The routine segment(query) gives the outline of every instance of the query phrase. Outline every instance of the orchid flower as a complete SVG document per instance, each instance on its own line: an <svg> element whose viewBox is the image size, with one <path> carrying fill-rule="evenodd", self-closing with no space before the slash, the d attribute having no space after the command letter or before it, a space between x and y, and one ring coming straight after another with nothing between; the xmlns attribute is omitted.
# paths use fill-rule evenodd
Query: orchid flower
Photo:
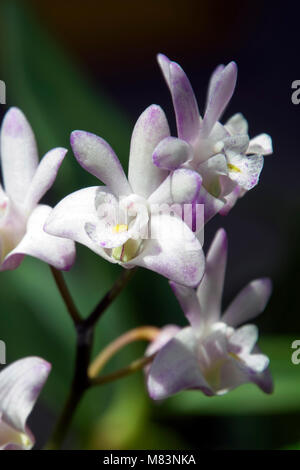
<svg viewBox="0 0 300 470"><path fill-rule="evenodd" d="M243 323L252 319L263 311L271 293L271 283L269 279L260 279L253 281L243 289L221 316L221 304L227 253L227 242L225 230L220 229L213 240L206 259L206 269L204 277L196 290L170 281L171 286L191 326L182 328L172 325L166 326L148 348L147 355L157 353L147 373L147 384L150 396L155 400L162 399L185 389L199 389L206 395L221 395L246 382L254 382L265 392L269 394L272 390L272 380L268 369L269 359L261 353L256 345L258 334L256 326L249 324L239 327Z"/></svg>
<svg viewBox="0 0 300 470"><path fill-rule="evenodd" d="M170 173L153 165L152 158L153 151L160 141L170 135L168 124L162 109L153 104L143 112L136 123L131 140L129 164L129 174L127 179L118 158L109 144L96 135L82 131L74 131L71 135L71 145L78 163L86 170L103 182L107 186L98 186L86 188L67 196L54 208L45 225L45 230L53 235L69 238L85 245L105 259L129 269L135 266L141 266L157 272L175 281L185 285L196 285L200 280L204 271L204 255L199 242L182 218L171 213L153 213L153 207L160 207L165 204L192 202L198 194L202 179L194 172L188 169L179 169Z"/></svg>
<svg viewBox="0 0 300 470"><path fill-rule="evenodd" d="M69 269L74 262L75 250L73 242L48 235L43 230L44 223L51 210L50 206L37 204L54 182L58 170L65 156L67 150L63 148L56 148L49 151L39 164L36 142L31 128L24 114L18 108L11 108L5 115L1 130L1 161L4 190L0 184L0 271L18 268L25 255L30 255L38 258L62 270Z"/></svg>
<svg viewBox="0 0 300 470"><path fill-rule="evenodd" d="M249 141L247 120L240 113L236 114L223 125L218 121L231 98L235 88L237 75L237 67L233 61L226 66L219 65L211 77L208 92L207 104L203 119L200 115L196 99L190 83L182 68L176 63L169 60L166 56L159 54L158 61L172 96L177 124L178 138L168 138L162 141L154 151L153 162L160 168L174 168L184 167L194 169L202 176L203 182L199 197L201 201L206 201L209 205L206 216L207 220L222 209L226 203L223 213L227 213L238 198L257 184L263 165L263 156L272 153L272 140L267 134L262 134Z"/></svg>
<svg viewBox="0 0 300 470"><path fill-rule="evenodd" d="M35 442L34 437L26 424L28 417L32 410L47 379L51 369L51 364L38 357L28 357L19 360L6 367L0 374L0 450L28 450L32 448Z"/></svg>

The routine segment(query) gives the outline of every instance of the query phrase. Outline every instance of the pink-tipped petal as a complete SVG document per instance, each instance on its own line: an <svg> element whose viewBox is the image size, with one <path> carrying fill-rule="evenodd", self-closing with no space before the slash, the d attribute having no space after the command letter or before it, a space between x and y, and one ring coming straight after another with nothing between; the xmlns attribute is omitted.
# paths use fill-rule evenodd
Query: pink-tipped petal
<svg viewBox="0 0 300 470"><path fill-rule="evenodd" d="M35 206L49 189L50 189L54 182L61 164L67 152L67 149L61 148L56 148L51 150L44 156L39 165L32 180L25 198L25 207L29 210L35 207Z"/></svg>
<svg viewBox="0 0 300 470"><path fill-rule="evenodd" d="M201 133L202 137L209 135L215 124L220 118L232 96L235 88L237 76L237 67L235 63L231 62L218 74L212 85L208 99L208 102L204 117L201 126Z"/></svg>
<svg viewBox="0 0 300 470"><path fill-rule="evenodd" d="M234 327L246 322L256 317L264 310L272 291L272 284L269 278L263 278L251 282L240 292L226 310L221 320L229 325Z"/></svg>
<svg viewBox="0 0 300 470"><path fill-rule="evenodd" d="M170 135L168 123L163 111L158 105L152 105L145 110L139 118L134 128L131 141L130 152L128 177L131 187L135 193L146 198L159 186L166 177L168 173L166 170L159 168L153 164L152 157L153 151L160 141L164 139Z"/></svg>
<svg viewBox="0 0 300 470"><path fill-rule="evenodd" d="M227 257L227 236L224 229L219 229L214 238L207 255L206 260L206 267L204 276L197 290L197 294L201 308L201 310L206 319L209 323L213 323L219 320L221 313L221 305Z"/></svg>
<svg viewBox="0 0 300 470"><path fill-rule="evenodd" d="M106 141L94 134L87 132L78 130L71 133L71 145L75 156L79 164L86 170L103 182L115 195L120 196L128 195L132 192L120 162L114 151Z"/></svg>
<svg viewBox="0 0 300 470"><path fill-rule="evenodd" d="M169 61L167 57L160 54L158 60L165 78L170 90L173 102L176 118L178 134L178 137L192 144L194 143L199 131L200 123L200 117L197 102L191 85L184 71L177 63Z"/></svg>
<svg viewBox="0 0 300 470"><path fill-rule="evenodd" d="M24 254L16 253L15 253L11 256L10 256L12 252L5 257L3 262L0 267L0 271L14 270L18 268L22 262L25 256Z"/></svg>
<svg viewBox="0 0 300 470"><path fill-rule="evenodd" d="M170 88L170 67L171 61L168 57L161 53L157 55L157 59L165 80L169 88Z"/></svg>
<svg viewBox="0 0 300 470"><path fill-rule="evenodd" d="M269 368L266 368L263 372L255 374L251 374L250 380L254 383L259 387L260 387L263 392L269 394L273 392L274 386L273 381L270 370ZM256 345L253 351L256 354L261 354L261 349L257 346Z"/></svg>
<svg viewBox="0 0 300 470"><path fill-rule="evenodd" d="M173 171L181 167L185 163L193 158L193 150L192 146L183 140L177 138L171 137L167 137L161 141L155 149L153 155L153 162L157 167Z"/></svg>
<svg viewBox="0 0 300 470"><path fill-rule="evenodd" d="M198 106L192 87L188 78L182 68L177 63L172 62L170 66L170 74L171 92L176 116L176 120L178 133L178 137L192 144L194 143L198 135L200 126L200 116Z"/></svg>
<svg viewBox="0 0 300 470"><path fill-rule="evenodd" d="M51 207L43 205L38 205L32 213L28 220L26 234L14 250L9 253L4 260L2 267L3 270L11 268L15 261L20 259L20 256L29 255L39 259L61 270L69 270L75 261L75 246L73 241L50 235L44 231L44 225L48 216L53 211Z"/></svg>
<svg viewBox="0 0 300 470"><path fill-rule="evenodd" d="M51 365L44 360L38 357L28 357L19 360L6 367L0 374L0 409L1 421L11 428L15 431L24 434L29 438L26 423L28 417L32 410L47 379L51 369ZM3 445L2 441L0 444Z"/></svg>
<svg viewBox="0 0 300 470"><path fill-rule="evenodd" d="M22 204L38 165L38 153L35 138L31 127L21 110L13 107L6 114L3 121L1 131L1 160L3 177L5 190L16 204Z"/></svg>
<svg viewBox="0 0 300 470"><path fill-rule="evenodd" d="M215 68L215 69L210 78L209 83L207 95L207 100L206 107L207 109L208 102L213 91L220 77L220 76L223 71L225 67L222 63Z"/></svg>
<svg viewBox="0 0 300 470"><path fill-rule="evenodd" d="M204 271L205 260L201 245L195 236L185 223L180 218L165 214L158 214L151 217L151 239L145 241L145 245L140 255L132 259L128 266L138 265L154 271L178 283L189 286L194 286L199 283L203 275Z"/></svg>
<svg viewBox="0 0 300 470"><path fill-rule="evenodd" d="M264 164L264 157L261 155L249 155L247 156L236 156L230 159L230 164L239 169L238 171L234 170L229 172L230 178L244 190L248 191L254 187L258 184L260 175Z"/></svg>

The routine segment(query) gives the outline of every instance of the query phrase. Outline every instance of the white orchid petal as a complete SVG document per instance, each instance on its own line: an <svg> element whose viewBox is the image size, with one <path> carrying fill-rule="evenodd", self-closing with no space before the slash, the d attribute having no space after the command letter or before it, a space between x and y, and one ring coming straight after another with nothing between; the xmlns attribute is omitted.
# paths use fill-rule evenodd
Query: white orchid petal
<svg viewBox="0 0 300 470"><path fill-rule="evenodd" d="M215 124L221 116L232 96L235 88L237 76L237 67L235 63L231 62L219 73L217 75L216 79L213 80L212 85L209 90L209 94L207 106L201 127L201 133L202 137L209 135Z"/></svg>
<svg viewBox="0 0 300 470"><path fill-rule="evenodd" d="M78 162L82 167L107 185L114 194L122 196L127 195L131 193L131 189L119 160L114 151L106 141L92 133L77 130L72 132L71 137L71 145L75 156Z"/></svg>
<svg viewBox="0 0 300 470"><path fill-rule="evenodd" d="M155 400L163 399L182 390L189 389L199 389L208 395L212 394L211 389L200 371L195 353L196 339L192 328L188 327L183 329L177 334L158 352L153 361L150 368L147 381L147 385L150 397Z"/></svg>
<svg viewBox="0 0 300 470"><path fill-rule="evenodd" d="M240 187L246 190L249 190L256 186L259 180L259 177L263 167L264 159L262 155L236 155L228 158L229 176L233 181L237 183Z"/></svg>
<svg viewBox="0 0 300 470"><path fill-rule="evenodd" d="M231 135L244 134L248 134L248 123L247 121L241 113L236 113L226 122L225 127Z"/></svg>
<svg viewBox="0 0 300 470"><path fill-rule="evenodd" d="M69 270L73 264L75 259L75 246L73 241L50 235L44 231L44 225L48 216L52 211L51 207L43 205L38 205L28 219L26 233L20 242L6 257L1 268L2 270L11 269L15 266L24 255L29 255L37 258L61 270Z"/></svg>
<svg viewBox="0 0 300 470"><path fill-rule="evenodd" d="M200 117L197 102L192 88L188 78L180 65L175 62L170 61L166 56L159 54L158 57L158 61L166 81L171 93L175 112L178 133L178 137L192 144L194 143L199 132L200 122Z"/></svg>
<svg viewBox="0 0 300 470"><path fill-rule="evenodd" d="M183 204L189 204L196 201L197 197L198 197L202 182L201 176L195 171L185 168L180 168L171 173L150 197L148 201L151 204L171 204L173 203L182 205Z"/></svg>
<svg viewBox="0 0 300 470"><path fill-rule="evenodd" d="M99 243L94 242L87 232L86 227L86 223L96 226L99 222L99 217L96 206L99 195L105 193L109 199L105 200L109 207L113 200L116 204L117 199L111 194L109 189L105 187L93 186L77 191L67 196L57 204L49 215L44 226L44 230L48 233L55 236L69 239L80 243L86 246L99 255L112 262L113 261L106 253Z"/></svg>
<svg viewBox="0 0 300 470"><path fill-rule="evenodd" d="M270 361L268 357L266 355L262 354L250 354L244 357L243 357L245 364L248 368L257 373L262 373L269 365Z"/></svg>
<svg viewBox="0 0 300 470"><path fill-rule="evenodd" d="M254 325L248 324L242 326L235 330L233 334L230 337L229 342L230 346L233 346L233 352L235 348L239 349L241 354L247 353L247 354L251 353L258 339L258 328Z"/></svg>
<svg viewBox="0 0 300 470"><path fill-rule="evenodd" d="M43 158L39 164L37 169L28 189L24 203L27 210L31 210L40 200L44 195L52 186L56 177L61 164L67 152L67 149L61 148L56 148L49 151Z"/></svg>
<svg viewBox="0 0 300 470"><path fill-rule="evenodd" d="M270 279L266 278L255 280L250 283L239 293L226 310L221 320L229 325L234 327L252 319L259 315L264 310L272 291L272 285Z"/></svg>
<svg viewBox="0 0 300 470"><path fill-rule="evenodd" d="M35 443L35 439L33 435L30 430L26 426L26 433L17 431L12 427L6 424L0 417L0 450L31 450Z"/></svg>
<svg viewBox="0 0 300 470"><path fill-rule="evenodd" d="M134 192L139 195L148 198L162 182L168 174L166 170L159 168L153 164L152 157L155 148L161 140L169 136L170 134L168 123L163 111L158 105L152 105L145 110L139 118L134 128L131 140L128 177L129 181Z"/></svg>
<svg viewBox="0 0 300 470"><path fill-rule="evenodd" d="M254 154L267 155L272 154L273 150L271 137L267 134L261 134L250 140L249 146L247 152L249 154Z"/></svg>
<svg viewBox="0 0 300 470"><path fill-rule="evenodd" d="M151 217L151 239L145 240L143 249L139 255L131 260L128 266L138 265L157 272L171 280L184 285L190 286L194 286L198 284L203 275L205 261L201 245L195 236L185 223L180 218L166 214L158 214Z"/></svg>
<svg viewBox="0 0 300 470"><path fill-rule="evenodd" d="M206 258L206 267L204 276L197 290L197 294L201 308L206 320L210 323L218 321L221 314L221 305L227 257L227 239L226 232L222 229L220 229L215 236Z"/></svg>
<svg viewBox="0 0 300 470"><path fill-rule="evenodd" d="M51 369L51 365L43 359L36 357L29 357L19 360L6 367L0 374L0 406L1 420L13 429L22 433L27 434L26 421L47 379Z"/></svg>
<svg viewBox="0 0 300 470"><path fill-rule="evenodd" d="M195 289L170 281L170 285L184 313L193 328L201 329L203 324L204 316L202 311L200 305Z"/></svg>
<svg viewBox="0 0 300 470"><path fill-rule="evenodd" d="M207 96L206 108L207 108L208 102L210 97L212 93L215 88L217 81L218 83L219 78L225 67L224 64L221 64L216 67L211 76L209 82Z"/></svg>
<svg viewBox="0 0 300 470"><path fill-rule="evenodd" d="M176 325L165 325L159 332L155 338L148 346L146 350L146 356L149 356L157 352L164 346L180 331L180 327Z"/></svg>
<svg viewBox="0 0 300 470"><path fill-rule="evenodd" d="M5 191L13 200L17 204L22 204L38 165L38 153L35 138L32 129L25 116L19 109L12 107L6 114L3 121L1 131L1 160L3 176Z"/></svg>
<svg viewBox="0 0 300 470"><path fill-rule="evenodd" d="M157 167L173 171L180 167L187 162L193 158L193 149L191 145L183 140L173 137L167 137L160 142L156 147L153 154L153 162Z"/></svg>

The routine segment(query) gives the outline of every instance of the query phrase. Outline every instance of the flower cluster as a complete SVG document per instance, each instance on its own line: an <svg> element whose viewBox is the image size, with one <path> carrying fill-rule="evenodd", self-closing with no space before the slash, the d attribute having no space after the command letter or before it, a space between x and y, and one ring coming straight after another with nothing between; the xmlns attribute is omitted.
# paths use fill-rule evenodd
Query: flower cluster
<svg viewBox="0 0 300 470"><path fill-rule="evenodd" d="M269 359L256 347L258 332L254 325L239 326L263 311L271 292L271 282L267 279L254 280L244 289L221 316L221 304L227 252L227 238L223 229L218 231L205 258L202 247L204 225L218 213L226 215L239 199L258 183L265 156L273 152L271 138L265 133L249 139L247 120L238 112L223 125L219 121L234 92L237 76L237 68L234 62L217 67L210 78L205 113L200 116L196 99L189 80L180 65L159 54L158 61L172 97L176 119L178 136L171 136L166 116L159 106L151 105L139 117L133 130L130 146L128 178L125 173L115 152L105 140L86 131L76 130L71 134L71 146L77 162L103 184L82 189L68 195L52 209L38 202L52 185L67 150L59 147L49 151L39 163L36 144L32 130L23 113L18 108L11 108L5 116L1 131L1 160L4 188L0 187L0 270L17 269L26 254L34 256L60 270L70 270L75 258L75 242L81 243L108 261L129 269L139 266L152 270L167 278L190 325L184 328L173 325L165 326L147 348L146 354L155 357L146 370L148 392L153 399L162 399L184 389L198 389L207 395L222 394L245 382L253 382L268 394L272 389L272 382L268 368ZM26 426L26 419L50 370L50 365L40 358L25 358L7 367L0 375L0 445L4 448L31 448L35 439Z"/></svg>

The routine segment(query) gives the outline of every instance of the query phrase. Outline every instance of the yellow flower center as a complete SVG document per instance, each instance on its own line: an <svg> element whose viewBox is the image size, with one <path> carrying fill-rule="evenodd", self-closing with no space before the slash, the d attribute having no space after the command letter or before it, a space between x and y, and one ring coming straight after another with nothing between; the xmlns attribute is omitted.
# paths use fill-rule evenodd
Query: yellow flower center
<svg viewBox="0 0 300 470"><path fill-rule="evenodd" d="M136 254L138 250L140 245L140 241L139 240L129 239L122 245L118 247L113 248L112 251L112 257L117 260L120 261L125 262L125 263L131 260ZM128 230L128 225L124 224L118 224L113 227L113 232L116 233L120 233L124 232Z"/></svg>
<svg viewBox="0 0 300 470"><path fill-rule="evenodd" d="M128 225L124 224L118 224L113 227L113 232L116 233L120 233L124 232L128 230Z"/></svg>
<svg viewBox="0 0 300 470"><path fill-rule="evenodd" d="M235 172L241 172L240 168L239 168L236 166L232 164L228 163L227 165L229 170Z"/></svg>

